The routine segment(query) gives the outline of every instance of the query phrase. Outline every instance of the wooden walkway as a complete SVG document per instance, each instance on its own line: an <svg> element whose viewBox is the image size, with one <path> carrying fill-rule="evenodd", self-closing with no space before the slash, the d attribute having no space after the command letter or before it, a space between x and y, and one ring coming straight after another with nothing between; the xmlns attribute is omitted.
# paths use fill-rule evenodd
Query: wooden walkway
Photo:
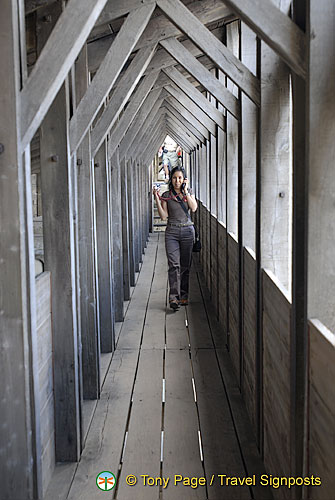
<svg viewBox="0 0 335 500"><path fill-rule="evenodd" d="M194 266L191 278L190 305L175 313L167 309L167 265L164 246L164 233L153 233L148 244L140 273L121 327L116 350L111 361L87 436L84 450L79 463L58 466L47 495L47 500L93 500L103 498L125 500L173 499L177 500L198 499L206 500L271 499L271 492L260 485L255 487L221 486L219 475L236 476L242 479L253 474L259 475L265 472L261 462L236 382L228 354L222 341L219 329L204 290L200 289L201 275ZM117 487L109 492L98 491L95 477L102 471L111 471L117 476ZM181 484L174 486L174 477L178 474L186 477L207 478L207 485L195 488ZM143 486L143 475L155 478L171 478L168 485ZM133 473L138 479L134 487L126 485L126 477Z"/></svg>

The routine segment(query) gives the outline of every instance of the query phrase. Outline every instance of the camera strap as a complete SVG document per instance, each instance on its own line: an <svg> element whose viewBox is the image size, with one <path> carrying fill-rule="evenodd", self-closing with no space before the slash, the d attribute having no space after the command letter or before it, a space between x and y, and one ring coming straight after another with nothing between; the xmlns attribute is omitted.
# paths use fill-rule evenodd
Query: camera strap
<svg viewBox="0 0 335 500"><path fill-rule="evenodd" d="M174 189L175 188L172 188L172 192L175 197L179 202L180 203L183 210L189 219L190 221L191 219L191 218L189 214L188 210L184 203L182 199L179 198L179 196Z"/></svg>

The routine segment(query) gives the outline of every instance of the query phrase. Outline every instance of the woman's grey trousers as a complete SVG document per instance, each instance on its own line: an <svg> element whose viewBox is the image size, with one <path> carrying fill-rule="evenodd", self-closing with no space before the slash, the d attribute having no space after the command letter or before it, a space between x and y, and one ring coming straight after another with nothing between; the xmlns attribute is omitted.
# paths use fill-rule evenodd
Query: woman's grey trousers
<svg viewBox="0 0 335 500"><path fill-rule="evenodd" d="M194 240L194 225L177 227L168 225L165 234L165 244L168 261L169 295L169 301L189 298L188 297L189 283L189 274L192 257L192 251Z"/></svg>

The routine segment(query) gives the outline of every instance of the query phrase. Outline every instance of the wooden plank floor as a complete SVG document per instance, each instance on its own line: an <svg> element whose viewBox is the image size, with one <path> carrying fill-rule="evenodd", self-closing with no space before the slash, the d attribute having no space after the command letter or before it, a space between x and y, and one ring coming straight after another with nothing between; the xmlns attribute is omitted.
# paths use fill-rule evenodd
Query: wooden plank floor
<svg viewBox="0 0 335 500"><path fill-rule="evenodd" d="M200 499L218 500L271 499L271 492L264 488L256 487L221 486L219 475L245 477L266 472L259 457L244 406L232 374L233 370L207 297L200 271L193 267L190 283L190 305L174 312L167 308L167 266L164 244L164 233L153 233L148 244L141 270L121 327L116 350L109 367L89 430L81 459L78 464L58 467L55 476L60 483L58 488L53 480L47 495L47 500L93 500L103 498L124 500L173 499L177 500ZM96 486L96 477L99 472L108 470L117 475L117 487L109 492L100 492ZM206 478L205 484L195 488L181 484L174 485L175 475L192 478ZM125 479L130 473L138 477L136 486L128 486ZM153 481L148 477L157 479L153 485L144 485L144 481ZM160 484L161 480L169 478L169 484Z"/></svg>

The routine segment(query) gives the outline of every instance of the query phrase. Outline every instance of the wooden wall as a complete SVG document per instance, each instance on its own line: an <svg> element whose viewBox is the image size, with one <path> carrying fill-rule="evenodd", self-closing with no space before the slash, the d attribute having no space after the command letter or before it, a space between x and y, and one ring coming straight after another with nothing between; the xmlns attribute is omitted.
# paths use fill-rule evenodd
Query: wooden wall
<svg viewBox="0 0 335 500"><path fill-rule="evenodd" d="M308 498L314 500L325 500L334 496L335 486L335 476L334 472L335 454L335 335L331 332L318 320L311 320L309 324L309 362L308 433L307 453L308 465L307 474L321 477L322 483L322 488L308 489Z"/></svg>
<svg viewBox="0 0 335 500"><path fill-rule="evenodd" d="M51 313L51 277L50 272L45 272L36 277L36 294L38 357L38 373L40 392L40 422L41 444L42 479L43 493L45 493L53 472L55 465L55 441L54 418L54 399L53 376L53 353L52 336Z"/></svg>
<svg viewBox="0 0 335 500"><path fill-rule="evenodd" d="M249 417L255 431L257 427L256 420L256 340L256 262L253 254L250 249L244 248L244 263L243 286L244 301L243 318L243 323L244 327L243 332L243 363L242 386L243 393Z"/></svg>
<svg viewBox="0 0 335 500"><path fill-rule="evenodd" d="M290 337L291 305L284 291L272 273L263 270L262 277L263 311L263 398L264 440L264 460L268 473L275 475L289 476L291 471L290 456L290 414L291 410L290 401L291 390L290 379ZM287 498L287 490L279 487L274 498Z"/></svg>

